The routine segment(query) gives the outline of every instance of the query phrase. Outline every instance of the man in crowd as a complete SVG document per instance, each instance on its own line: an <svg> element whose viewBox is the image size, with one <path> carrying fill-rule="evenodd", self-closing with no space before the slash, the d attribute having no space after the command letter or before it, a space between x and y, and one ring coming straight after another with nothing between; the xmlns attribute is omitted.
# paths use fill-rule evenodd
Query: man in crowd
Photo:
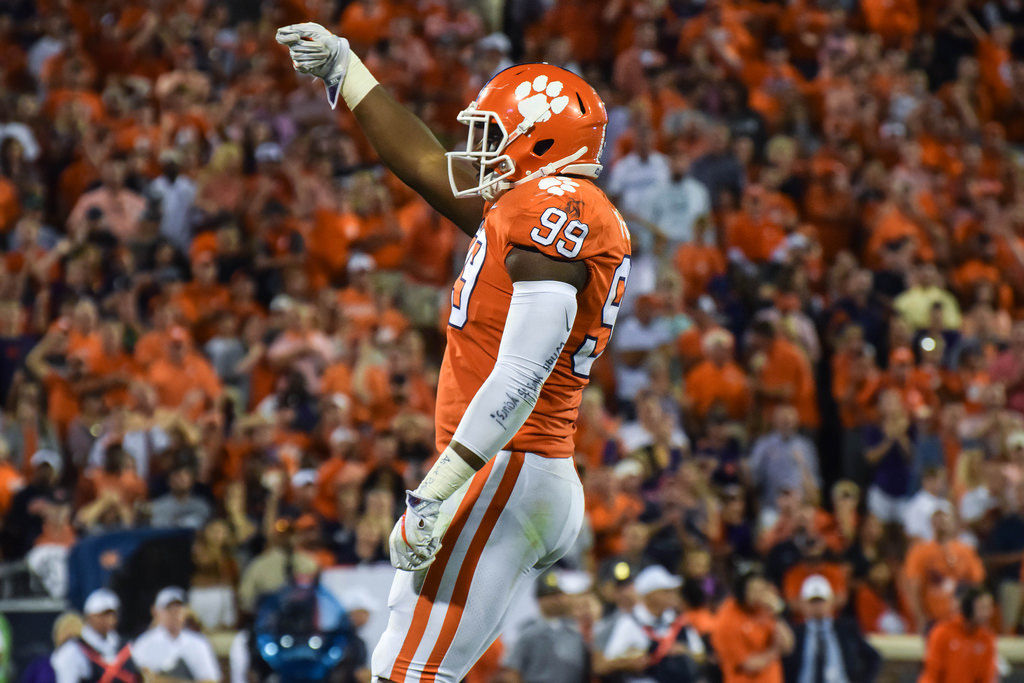
<svg viewBox="0 0 1024 683"><path fill-rule="evenodd" d="M639 573L635 580L635 588L640 600L631 613L621 615L613 627L603 654L605 667L623 664L623 670L633 671L625 676L628 683L659 683L695 681L698 675L697 660L703 661L706 655L704 642L694 626L688 623L682 611L680 591L683 581L681 577L673 575L660 565L652 565Z"/></svg>
<svg viewBox="0 0 1024 683"><path fill-rule="evenodd" d="M917 683L990 683L998 679L996 638L989 626L994 615L995 607L992 595L984 589L974 588L968 590L960 601L960 614L938 623L928 636L923 671Z"/></svg>
<svg viewBox="0 0 1024 683"><path fill-rule="evenodd" d="M132 661L130 647L122 644L117 632L118 616L120 601L112 591L100 588L94 591L88 596L84 605L84 622L80 636L67 640L52 654L51 661L57 683L78 683L82 681L105 681L119 680L123 683L134 683L141 680Z"/></svg>
<svg viewBox="0 0 1024 683"><path fill-rule="evenodd" d="M220 668L210 643L203 635L186 627L185 591L176 587L167 587L158 592L153 608L154 626L145 632L132 644L131 651L136 666L146 677L157 676L206 683L219 683L221 676Z"/></svg>
<svg viewBox="0 0 1024 683"><path fill-rule="evenodd" d="M555 680L571 683L584 683L589 680L589 658L586 645L580 632L568 617L568 603L554 573L548 572L538 578L535 591L540 616L525 625L519 635L504 665L514 683L544 683Z"/></svg>
<svg viewBox="0 0 1024 683"><path fill-rule="evenodd" d="M821 575L812 575L803 582L800 593L804 621L793 625L795 647L783 661L786 683L871 683L877 677L881 663L880 656L863 637L854 621L836 615L833 591L828 580Z"/></svg>
<svg viewBox="0 0 1024 683"><path fill-rule="evenodd" d="M712 644L719 661L724 683L783 683L782 657L788 655L794 648L793 632L783 618L784 603L772 584L758 570L750 570L738 576L733 588L733 597L726 600L720 608L711 637Z"/></svg>

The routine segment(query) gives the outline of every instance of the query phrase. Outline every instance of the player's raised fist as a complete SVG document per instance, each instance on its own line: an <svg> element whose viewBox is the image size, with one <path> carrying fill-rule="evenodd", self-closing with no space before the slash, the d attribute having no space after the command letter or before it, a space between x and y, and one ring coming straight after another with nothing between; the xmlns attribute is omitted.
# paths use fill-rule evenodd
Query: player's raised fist
<svg viewBox="0 0 1024 683"><path fill-rule="evenodd" d="M301 73L307 73L323 79L330 86L335 86L343 80L348 66L350 52L348 41L335 35L317 23L309 22L285 26L277 29L276 41L288 47L294 68Z"/></svg>

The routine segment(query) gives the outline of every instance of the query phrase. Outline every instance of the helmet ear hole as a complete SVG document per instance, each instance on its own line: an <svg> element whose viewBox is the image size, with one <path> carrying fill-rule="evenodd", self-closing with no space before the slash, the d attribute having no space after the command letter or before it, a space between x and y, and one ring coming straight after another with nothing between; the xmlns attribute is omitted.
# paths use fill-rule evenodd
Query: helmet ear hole
<svg viewBox="0 0 1024 683"><path fill-rule="evenodd" d="M541 156L545 153L552 147L554 140L552 139L543 139L545 140L540 140L534 145L532 150L533 154L537 156Z"/></svg>
<svg viewBox="0 0 1024 683"><path fill-rule="evenodd" d="M578 92L575 92L578 101L579 107L581 114L586 115L587 113L586 107L583 102Z"/></svg>

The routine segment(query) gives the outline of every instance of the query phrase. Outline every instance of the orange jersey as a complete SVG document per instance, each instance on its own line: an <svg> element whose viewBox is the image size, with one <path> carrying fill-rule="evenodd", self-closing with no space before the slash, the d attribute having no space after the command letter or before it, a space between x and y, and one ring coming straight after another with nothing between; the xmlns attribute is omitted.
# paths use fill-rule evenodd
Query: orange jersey
<svg viewBox="0 0 1024 683"><path fill-rule="evenodd" d="M551 176L522 183L502 195L486 212L483 222L470 246L463 271L453 286L446 348L439 379L436 416L437 445L439 452L447 447L467 407L491 371L497 357L513 289L504 261L514 247L535 251L557 260L584 262L589 274L586 286L577 294L577 315L569 337L548 378L531 415L505 448L550 457L571 457L574 452L573 435L583 388L587 385L591 366L604 350L610 339L630 268L630 240L624 221L606 196L589 180Z"/></svg>

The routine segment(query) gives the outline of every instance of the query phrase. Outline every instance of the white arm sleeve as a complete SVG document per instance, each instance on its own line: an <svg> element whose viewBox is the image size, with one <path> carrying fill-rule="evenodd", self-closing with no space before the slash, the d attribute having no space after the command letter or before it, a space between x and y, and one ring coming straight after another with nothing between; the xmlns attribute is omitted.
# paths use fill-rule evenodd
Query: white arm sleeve
<svg viewBox="0 0 1024 683"><path fill-rule="evenodd" d="M515 283L506 321L494 368L473 398L452 439L465 446L485 460L489 460L513 438L532 412L544 383L550 374L568 339L577 312L576 287L560 281L525 281Z"/></svg>
<svg viewBox="0 0 1024 683"><path fill-rule="evenodd" d="M576 288L561 281L524 281L514 283L512 296L494 368L476 393L457 427L453 439L487 461L506 445L524 424L534 408L542 387L551 372L567 341L577 313ZM444 500L475 472L463 459L447 448L417 488L416 494L426 498Z"/></svg>

